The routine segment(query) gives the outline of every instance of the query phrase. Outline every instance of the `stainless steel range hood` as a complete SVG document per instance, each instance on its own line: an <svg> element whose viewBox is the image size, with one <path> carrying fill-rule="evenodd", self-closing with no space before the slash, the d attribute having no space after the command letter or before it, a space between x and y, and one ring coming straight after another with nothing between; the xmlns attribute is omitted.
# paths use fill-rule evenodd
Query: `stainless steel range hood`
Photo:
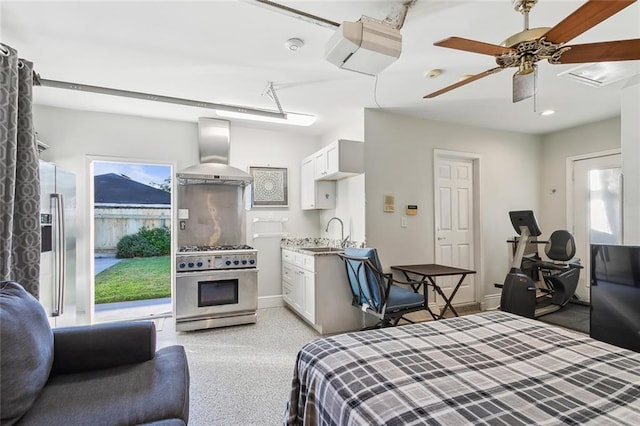
<svg viewBox="0 0 640 426"><path fill-rule="evenodd" d="M189 167L175 174L179 184L202 184L213 183L245 186L251 183L253 179L247 172L229 165L230 129L229 121L209 118L198 118L198 143L200 158L200 164Z"/></svg>

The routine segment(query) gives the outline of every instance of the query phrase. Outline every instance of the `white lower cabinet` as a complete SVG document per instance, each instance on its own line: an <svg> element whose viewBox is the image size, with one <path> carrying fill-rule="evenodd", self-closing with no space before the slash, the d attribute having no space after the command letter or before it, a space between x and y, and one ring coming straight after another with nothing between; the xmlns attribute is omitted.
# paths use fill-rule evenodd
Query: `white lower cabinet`
<svg viewBox="0 0 640 426"><path fill-rule="evenodd" d="M304 298L304 303L302 306L302 313L305 318L312 322L316 323L315 294L315 273L308 271L301 271L300 277L301 281L301 288L303 288Z"/></svg>
<svg viewBox="0 0 640 426"><path fill-rule="evenodd" d="M283 296L283 300L299 314L311 322L315 322L315 276L313 270L313 256L307 256L297 253L283 250L282 274Z"/></svg>
<svg viewBox="0 0 640 426"><path fill-rule="evenodd" d="M297 314L321 334L328 334L356 330L364 327L364 313L351 305L352 298L343 261L336 255L309 255L282 248L282 293L283 301Z"/></svg>

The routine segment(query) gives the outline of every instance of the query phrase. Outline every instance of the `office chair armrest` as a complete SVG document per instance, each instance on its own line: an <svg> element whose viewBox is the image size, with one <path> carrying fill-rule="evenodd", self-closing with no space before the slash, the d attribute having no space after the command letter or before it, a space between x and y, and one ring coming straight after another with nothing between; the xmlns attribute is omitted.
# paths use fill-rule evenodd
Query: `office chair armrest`
<svg viewBox="0 0 640 426"><path fill-rule="evenodd" d="M568 266L571 268L583 269L585 267L580 264L580 260L578 257L577 259L573 259L569 264L568 262Z"/></svg>
<svg viewBox="0 0 640 426"><path fill-rule="evenodd" d="M550 262L539 262L537 265L538 268L544 271L544 270L553 271L559 271L568 269L568 265L563 263L564 264L558 264Z"/></svg>
<svg viewBox="0 0 640 426"><path fill-rule="evenodd" d="M393 276L390 272L389 274L384 274L386 278L387 275L390 276L390 281L397 284L413 286L418 285L429 285L430 283L427 279L411 281L404 281L393 278Z"/></svg>

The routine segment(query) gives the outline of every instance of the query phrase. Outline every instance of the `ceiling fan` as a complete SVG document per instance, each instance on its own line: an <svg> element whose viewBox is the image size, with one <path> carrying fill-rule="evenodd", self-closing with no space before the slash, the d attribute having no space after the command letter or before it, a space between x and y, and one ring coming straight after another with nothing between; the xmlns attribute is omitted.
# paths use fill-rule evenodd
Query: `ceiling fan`
<svg viewBox="0 0 640 426"><path fill-rule="evenodd" d="M433 98L457 88L510 67L518 68L513 77L513 103L535 95L536 62L546 58L550 64L587 63L596 62L640 60L640 39L623 40L565 46L566 43L635 2L637 0L589 0L579 8L554 27L529 28L529 13L538 0L512 0L515 10L522 13L524 17L524 30L509 37L500 45L491 44L458 37L450 37L433 44L437 46L494 56L498 66L457 82L444 88L424 96L424 98Z"/></svg>

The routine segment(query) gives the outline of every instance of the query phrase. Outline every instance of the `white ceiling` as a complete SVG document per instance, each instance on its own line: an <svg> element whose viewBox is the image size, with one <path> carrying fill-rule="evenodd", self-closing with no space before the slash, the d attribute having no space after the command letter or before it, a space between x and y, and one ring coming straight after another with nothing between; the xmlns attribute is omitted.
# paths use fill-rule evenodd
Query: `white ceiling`
<svg viewBox="0 0 640 426"><path fill-rule="evenodd" d="M514 105L511 101L512 68L480 80L433 99L425 100L421 96L456 82L461 75L478 73L495 66L493 57L432 46L433 42L453 35L496 44L523 28L523 17L514 11L510 0L435 1L420 0L410 9L402 31L404 49L400 58L376 78L339 69L323 59L325 44L334 31L245 1L220 0L198 1L0 1L1 21L0 40L18 50L20 56L33 62L36 71L43 78L219 103L270 109L276 108L272 100L262 94L268 82L272 81L285 111L314 114L319 118L312 127L294 130L317 135L327 132L359 108L378 108L407 115L492 128L542 134L617 115L620 111L620 92L623 82L602 88L588 87L556 76L576 65L556 65L540 62L535 110L554 108L557 114L544 118L534 111L533 98ZM194 121L200 116L214 116L213 111L39 86L33 92L37 104ZM362 14L381 20L399 9L401 1L324 1L303 0L278 2L336 22L358 20ZM570 44L640 38L640 6L637 2L573 40ZM582 5L584 0L540 0L531 13L530 27L551 27ZM296 52L286 50L283 43L292 36L304 39L305 46ZM427 79L424 73L437 67L445 71L438 79ZM640 60L631 64L640 72Z"/></svg>

